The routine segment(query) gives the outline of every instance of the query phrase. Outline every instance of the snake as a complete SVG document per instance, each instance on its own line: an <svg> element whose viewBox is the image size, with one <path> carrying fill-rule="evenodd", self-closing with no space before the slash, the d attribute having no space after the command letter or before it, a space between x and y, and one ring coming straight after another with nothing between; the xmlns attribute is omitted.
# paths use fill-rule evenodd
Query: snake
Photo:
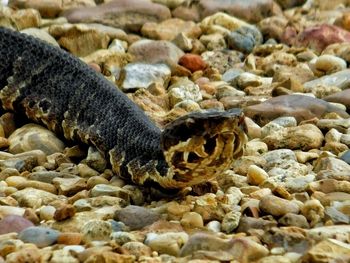
<svg viewBox="0 0 350 263"><path fill-rule="evenodd" d="M34 37L1 26L0 31L0 102L3 109L45 126L50 130L66 139L95 147L108 161L113 173L137 185L148 186L166 190L186 188L211 181L224 171L230 168L234 160L242 155L246 139L246 133L244 127L244 113L238 108L227 110L212 110L193 112L178 118L161 129L125 94L113 83L81 60L68 52Z"/></svg>

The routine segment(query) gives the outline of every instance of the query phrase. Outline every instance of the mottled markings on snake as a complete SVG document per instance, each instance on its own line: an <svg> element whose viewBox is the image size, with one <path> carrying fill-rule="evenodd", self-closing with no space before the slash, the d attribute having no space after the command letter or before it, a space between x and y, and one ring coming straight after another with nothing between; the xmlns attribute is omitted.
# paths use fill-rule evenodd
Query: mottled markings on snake
<svg viewBox="0 0 350 263"><path fill-rule="evenodd" d="M113 171L122 177L145 186L164 188L182 188L209 181L230 167L234 159L241 155L246 136L242 130L243 115L239 109L233 109L225 112L216 110L192 113L181 117L168 125L162 131L145 115L143 111L109 81L86 65L82 61L68 53L33 37L0 27L0 98L3 109L26 115L29 119L44 124L50 129L70 140L76 140L94 146L109 159Z"/></svg>

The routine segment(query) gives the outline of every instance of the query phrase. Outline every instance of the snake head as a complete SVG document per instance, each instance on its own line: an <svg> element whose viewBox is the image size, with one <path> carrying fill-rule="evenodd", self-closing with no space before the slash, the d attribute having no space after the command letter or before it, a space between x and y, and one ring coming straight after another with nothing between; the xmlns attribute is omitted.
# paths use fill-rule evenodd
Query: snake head
<svg viewBox="0 0 350 263"><path fill-rule="evenodd" d="M167 175L162 177L158 182L165 188L182 188L206 182L214 178L229 167L235 159L242 155L246 137L243 127L244 117L241 109L232 109L228 111L222 111L214 110L203 112L195 112L181 117L166 126L162 134L161 143L165 158L169 168Z"/></svg>

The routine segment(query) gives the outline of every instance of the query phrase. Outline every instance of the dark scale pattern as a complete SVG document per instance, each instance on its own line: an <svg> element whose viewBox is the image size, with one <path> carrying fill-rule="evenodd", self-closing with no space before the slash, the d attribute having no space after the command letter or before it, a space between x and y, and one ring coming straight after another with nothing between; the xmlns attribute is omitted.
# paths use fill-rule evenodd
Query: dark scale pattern
<svg viewBox="0 0 350 263"><path fill-rule="evenodd" d="M48 115L60 125L55 128L55 132L64 133L62 125L63 119L68 125L68 130L73 131L74 137L67 136L69 139L84 141L84 136L89 135L90 139L88 143L93 144L104 153L113 148L116 152L125 154L125 164L134 159L147 160L155 159L160 161L164 172L167 168L160 145L160 138L161 132L148 118L143 112L112 84L78 59L60 49L51 46L37 39L0 27L0 81L3 97L9 92L3 90L6 85L13 91L19 91L19 94L10 93L10 97L16 99L12 105L16 112L25 113L28 106L33 107L34 111L39 109ZM27 116L31 119L45 119L41 116ZM3 103L2 107L6 110L12 109Z"/></svg>

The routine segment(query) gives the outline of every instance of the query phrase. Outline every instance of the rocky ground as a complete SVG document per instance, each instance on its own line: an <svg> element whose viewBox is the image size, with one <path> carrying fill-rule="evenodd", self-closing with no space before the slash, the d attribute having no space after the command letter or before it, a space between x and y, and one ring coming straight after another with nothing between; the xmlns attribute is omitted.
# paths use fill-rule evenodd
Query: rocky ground
<svg viewBox="0 0 350 263"><path fill-rule="evenodd" d="M144 195L142 187L131 185L112 174L106 162L96 150L68 143L37 124L16 125L14 114L5 113L0 120L0 262L182 262L350 262L350 84L350 12L348 0L321 1L285 0L112 0L45 0L10 0L7 6L0 7L0 24L38 37L79 57L110 80L144 110L160 127L186 113L203 109L227 109L239 107L245 110L248 140L244 155L233 163L232 168L217 178L218 192L156 200Z"/></svg>

